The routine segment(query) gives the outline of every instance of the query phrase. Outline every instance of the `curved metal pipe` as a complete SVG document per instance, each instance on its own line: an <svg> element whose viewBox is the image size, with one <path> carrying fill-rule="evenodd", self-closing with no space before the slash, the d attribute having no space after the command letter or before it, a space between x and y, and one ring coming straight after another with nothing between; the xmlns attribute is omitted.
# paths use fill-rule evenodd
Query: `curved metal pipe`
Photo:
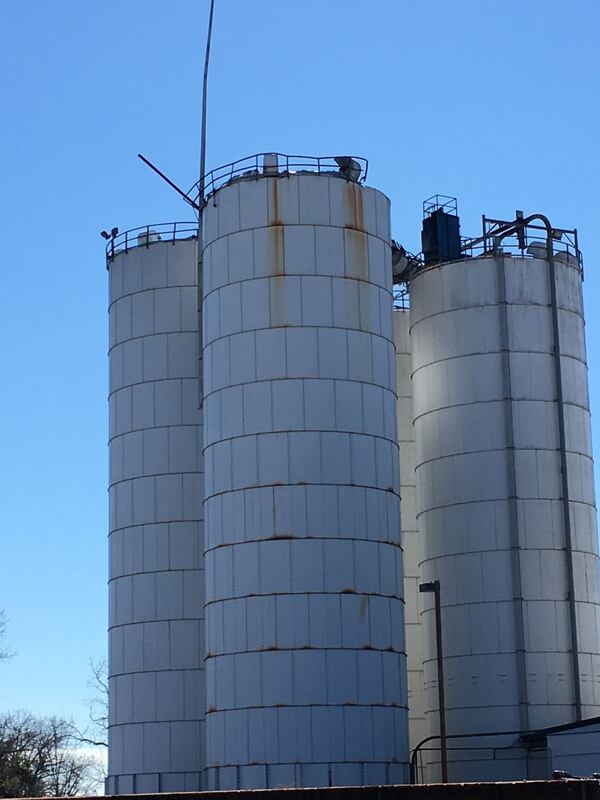
<svg viewBox="0 0 600 800"><path fill-rule="evenodd" d="M511 730L507 731L481 732L474 733L447 734L445 739L460 739L503 736L523 736L525 732L518 730ZM414 747L410 757L410 778L412 783L418 783L417 779L417 766L416 762L417 756L425 744L431 741L437 740L441 738L440 734L435 734L424 738ZM477 748L467 748L456 748L459 749L479 749Z"/></svg>

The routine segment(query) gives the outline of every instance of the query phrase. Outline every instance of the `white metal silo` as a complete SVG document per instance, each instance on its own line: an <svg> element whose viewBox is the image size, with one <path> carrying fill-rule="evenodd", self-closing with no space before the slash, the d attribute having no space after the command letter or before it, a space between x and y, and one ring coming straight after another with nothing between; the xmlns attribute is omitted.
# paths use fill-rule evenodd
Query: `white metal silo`
<svg viewBox="0 0 600 800"><path fill-rule="evenodd" d="M408 706L410 745L412 749L427 736L427 728L424 714L423 635L421 613L422 600L419 589L422 554L421 540L417 528L416 507L415 448L413 420L412 357L410 342L410 312L407 301L407 295L404 295L404 307L396 308L393 314L393 324L396 359L397 422L400 465L401 527L403 555L406 644L408 677Z"/></svg>
<svg viewBox="0 0 600 800"><path fill-rule="evenodd" d="M109 243L110 323L110 520L109 749L107 793L114 794L194 790L202 789L204 712L205 708L203 602L204 587L202 511L202 418L197 406L197 240L192 223L128 231Z"/></svg>
<svg viewBox="0 0 600 800"><path fill-rule="evenodd" d="M395 783L407 781L408 739L399 510L388 198L355 182L356 167L340 158L346 177L328 162L309 160L296 167L269 159L265 172L261 161L226 167L224 185L208 183L209 198L204 213L204 362L207 672L207 789Z"/></svg>
<svg viewBox="0 0 600 800"><path fill-rule="evenodd" d="M413 276L410 286L417 486L419 494L418 526L424 542L423 580L440 580L448 735L506 732L505 736L451 740L450 761L450 780L524 778L536 770L517 734L598 714L600 699L598 553L580 265L578 255L554 255L556 302L553 306L552 273L544 245L527 251L534 257L518 257L499 251L425 267ZM437 678L433 640L433 608L426 600L425 675L428 734L438 734ZM564 419L565 449L561 448L560 419Z"/></svg>

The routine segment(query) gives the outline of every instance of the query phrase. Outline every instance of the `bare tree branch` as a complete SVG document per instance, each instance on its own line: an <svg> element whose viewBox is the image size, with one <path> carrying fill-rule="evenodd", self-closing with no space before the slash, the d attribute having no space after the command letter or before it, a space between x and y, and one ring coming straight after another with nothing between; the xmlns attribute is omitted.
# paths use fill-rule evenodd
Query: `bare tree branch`
<svg viewBox="0 0 600 800"><path fill-rule="evenodd" d="M59 718L39 718L22 712L17 714L6 714L0 717L0 797L62 796L67 797L94 792L101 783L101 760L85 752L73 737L70 723Z"/></svg>
<svg viewBox="0 0 600 800"><path fill-rule="evenodd" d="M91 746L99 746L107 748L108 747L108 743L104 741L99 741L88 738L80 733L76 727L73 727L74 737L77 742L81 744L88 744Z"/></svg>
<svg viewBox="0 0 600 800"><path fill-rule="evenodd" d="M87 683L91 691L88 701L88 716L91 724L82 730L74 725L71 726L74 738L81 744L108 748L108 666L105 658L98 661L92 658L89 662L91 675Z"/></svg>
<svg viewBox="0 0 600 800"><path fill-rule="evenodd" d="M108 728L108 697L109 693L108 680L108 665L106 657L98 661L91 658L89 662L90 668L92 674L88 682L88 686L92 691L92 695L88 698L89 704L89 716L91 721L95 727L97 738L101 739L105 742L107 738Z"/></svg>
<svg viewBox="0 0 600 800"><path fill-rule="evenodd" d="M10 658L15 654L9 651L6 645L6 635L7 621L5 612L2 610L0 610L0 661Z"/></svg>

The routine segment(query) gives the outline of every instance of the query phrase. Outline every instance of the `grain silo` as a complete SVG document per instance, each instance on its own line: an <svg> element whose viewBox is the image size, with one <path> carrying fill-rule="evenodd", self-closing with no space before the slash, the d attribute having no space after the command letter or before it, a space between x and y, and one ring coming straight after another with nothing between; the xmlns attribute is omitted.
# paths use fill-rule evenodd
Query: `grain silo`
<svg viewBox="0 0 600 800"><path fill-rule="evenodd" d="M208 789L395 783L407 781L408 739L399 511L389 217L389 201L382 193L361 184L365 164L354 159L298 159L268 155L233 164L208 176L203 221L204 262L203 313L204 362L207 674L207 785Z"/></svg>
<svg viewBox="0 0 600 800"><path fill-rule="evenodd" d="M401 525L403 553L406 645L407 658L410 747L414 748L428 734L424 716L423 673L423 635L421 615L422 600L419 590L422 555L422 547L417 525L416 506L415 447L413 421L412 356L410 342L410 310L408 306L408 296L404 291L395 304L393 316L394 339L396 350L397 423L400 465Z"/></svg>
<svg viewBox="0 0 600 800"><path fill-rule="evenodd" d="M110 288L110 494L109 753L107 794L195 790L202 789L204 697L203 641L202 468L201 448L202 418L197 408L197 355L196 235L193 223L142 228L119 235L115 228L107 250Z"/></svg>
<svg viewBox="0 0 600 800"><path fill-rule="evenodd" d="M534 778L538 767L519 734L599 714L600 697L598 554L582 297L582 265L575 232L553 229L541 214L524 219L520 212L512 223L484 219L484 234L467 256L453 209L432 203L425 222L425 264L410 280L416 470L419 499L418 526L424 542L423 581L440 581L450 780ZM433 607L427 600L425 652L426 710L431 735L438 733L437 675L433 639ZM429 779L438 777L439 752L429 753Z"/></svg>

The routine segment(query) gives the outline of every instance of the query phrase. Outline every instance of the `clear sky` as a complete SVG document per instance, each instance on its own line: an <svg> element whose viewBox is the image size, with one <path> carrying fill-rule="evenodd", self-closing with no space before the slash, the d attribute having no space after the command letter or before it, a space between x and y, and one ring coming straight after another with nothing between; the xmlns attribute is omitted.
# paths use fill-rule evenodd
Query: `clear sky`
<svg viewBox="0 0 600 800"><path fill-rule="evenodd" d="M2 265L1 310L0 606L7 612L9 644L18 654L0 669L0 710L19 708L85 718L89 659L105 653L107 554L107 278L100 229L190 219L187 206L135 157L142 151L186 189L197 179L201 79L208 0L0 0L0 260ZM586 267L587 332L596 451L600 449L600 322L594 310L600 300L599 157L600 86L598 54L599 0L504 0L500 3L475 0L216 0L210 91L208 167L267 150L305 154L357 154L370 159L370 182L392 198L394 237L418 252L422 200L437 192L458 196L463 235L479 233L481 213L510 219L516 209L545 212L557 226L578 226Z"/></svg>

